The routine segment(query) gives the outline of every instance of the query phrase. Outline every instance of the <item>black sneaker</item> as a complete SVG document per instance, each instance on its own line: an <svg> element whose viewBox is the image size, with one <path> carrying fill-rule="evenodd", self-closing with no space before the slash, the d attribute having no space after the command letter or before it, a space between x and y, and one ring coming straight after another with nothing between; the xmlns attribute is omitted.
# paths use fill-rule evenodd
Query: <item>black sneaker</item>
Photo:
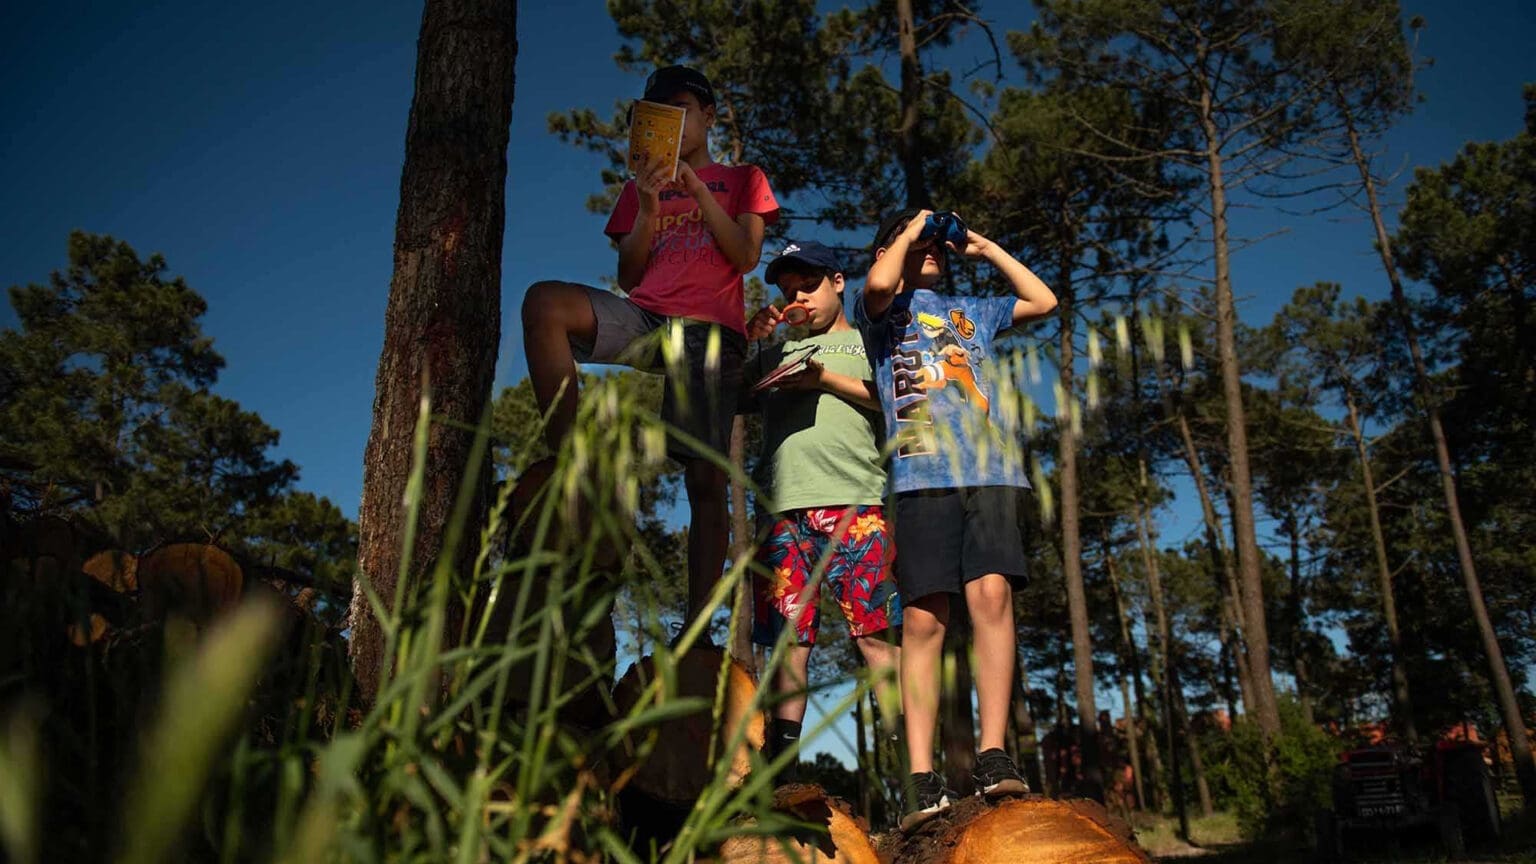
<svg viewBox="0 0 1536 864"><path fill-rule="evenodd" d="M911 774L905 788L905 801L907 810L900 823L900 830L907 833L933 818L949 807L957 795L947 788L941 775L935 772Z"/></svg>
<svg viewBox="0 0 1536 864"><path fill-rule="evenodd" d="M972 777L978 794L988 796L1000 796L1012 794L1026 794L1031 790L1010 756L1003 749L989 749L978 754Z"/></svg>

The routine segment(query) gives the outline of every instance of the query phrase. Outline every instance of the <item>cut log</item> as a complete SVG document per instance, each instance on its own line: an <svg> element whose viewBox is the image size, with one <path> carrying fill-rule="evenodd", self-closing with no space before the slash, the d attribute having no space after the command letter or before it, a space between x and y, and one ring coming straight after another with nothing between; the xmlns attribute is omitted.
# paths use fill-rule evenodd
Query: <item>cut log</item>
<svg viewBox="0 0 1536 864"><path fill-rule="evenodd" d="M814 861L824 861L836 864L879 864L880 860L870 837L867 823L853 815L852 807L845 801L828 796L819 785L796 785L783 786L775 791L773 808L791 815L799 821L815 826L815 830L803 828L770 836L736 836L722 844L718 859L723 864L807 864Z"/></svg>
<svg viewBox="0 0 1536 864"><path fill-rule="evenodd" d="M116 592L121 593L136 591L138 587L137 571L138 567L137 558L130 553L113 550L99 552L91 557L81 566L83 571L101 584Z"/></svg>
<svg viewBox="0 0 1536 864"><path fill-rule="evenodd" d="M994 804L979 798L966 798L909 835L892 837L880 850L897 864L1146 864L1151 860L1136 844L1130 827L1090 800L1006 799Z"/></svg>
<svg viewBox="0 0 1536 864"><path fill-rule="evenodd" d="M144 556L138 563L137 578L152 618L172 609L187 615L199 623L205 623L221 612L234 607L242 595L243 571L228 553L216 546L190 543L179 543L161 547Z"/></svg>
<svg viewBox="0 0 1536 864"><path fill-rule="evenodd" d="M765 738L765 718L752 704L758 686L745 666L714 646L695 647L676 661L676 694L663 693L640 708L645 710L671 698L698 697L713 705L722 663L729 663L721 727L713 730L712 713L708 708L666 721L652 728L636 730L625 743L621 759L628 759L632 777L628 785L656 801L685 808L692 806L714 776L708 746L713 734L716 744L715 756L729 761L728 783L738 786L751 769L751 753L762 748ZM657 672L654 657L647 657L630 667L615 687L614 698L620 717L635 709ZM639 759L642 742L652 733L659 736L648 758ZM741 728L745 729L744 739L727 754L725 747Z"/></svg>

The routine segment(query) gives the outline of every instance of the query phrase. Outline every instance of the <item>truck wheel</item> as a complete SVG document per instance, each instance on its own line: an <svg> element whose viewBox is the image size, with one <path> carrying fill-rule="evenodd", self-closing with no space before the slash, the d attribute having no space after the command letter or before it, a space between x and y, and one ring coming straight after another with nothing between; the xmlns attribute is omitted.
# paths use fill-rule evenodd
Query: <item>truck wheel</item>
<svg viewBox="0 0 1536 864"><path fill-rule="evenodd" d="M1454 803L1446 802L1441 804L1437 811L1440 842L1447 856L1453 860L1462 859L1465 854L1465 845L1462 830L1462 825L1458 809Z"/></svg>

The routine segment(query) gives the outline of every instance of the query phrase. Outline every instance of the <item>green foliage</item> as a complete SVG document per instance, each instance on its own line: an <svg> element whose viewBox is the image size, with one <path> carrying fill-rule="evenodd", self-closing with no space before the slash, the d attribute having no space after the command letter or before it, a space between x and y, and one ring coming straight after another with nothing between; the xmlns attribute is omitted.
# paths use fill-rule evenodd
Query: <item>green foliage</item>
<svg viewBox="0 0 1536 864"><path fill-rule="evenodd" d="M1234 809L1244 836L1251 839L1282 834L1295 834L1308 828L1316 811L1330 806L1332 773L1343 744L1316 726L1307 723L1295 698L1283 697L1279 701L1282 728L1271 749L1266 748L1257 725L1247 717L1234 724L1230 734L1208 733L1203 742L1213 794L1223 807Z"/></svg>
<svg viewBox="0 0 1536 864"><path fill-rule="evenodd" d="M103 544L136 551L161 542L181 540L217 541L263 565L302 572L313 585L336 588L350 582L355 556L355 528L329 500L291 490L299 471L292 462L270 457L280 435L257 415L210 391L224 362L200 327L206 301L179 277L167 277L168 265L158 254L143 261L131 247L110 237L74 232L68 242L69 267L52 275L48 283L9 289L19 327L0 332L0 499L9 516L24 520L48 513L68 516L90 527Z"/></svg>

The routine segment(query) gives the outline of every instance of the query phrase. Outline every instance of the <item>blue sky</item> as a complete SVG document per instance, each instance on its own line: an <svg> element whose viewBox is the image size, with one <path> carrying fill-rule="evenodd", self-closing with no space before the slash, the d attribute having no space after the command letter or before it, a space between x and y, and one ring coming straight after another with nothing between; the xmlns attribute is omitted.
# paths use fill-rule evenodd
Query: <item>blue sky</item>
<svg viewBox="0 0 1536 864"><path fill-rule="evenodd" d="M283 434L278 453L302 467L301 487L328 496L349 513L356 513L386 297L406 118L411 96L420 3L388 0L250 4L61 1L7 5L0 31L0 249L0 285L40 281L65 264L65 239L71 228L113 234L145 253L158 252L210 302L204 327L228 362L215 389L259 414ZM578 0L562 4L524 3L520 9L517 89L510 146L499 386L524 376L517 313L525 286L544 277L594 283L615 265L598 216L585 211L584 200L598 188L599 158L561 143L544 130L547 113L585 105L601 110L638 93L643 79L618 71L611 58L620 41L602 2ZM1442 163L1466 140L1506 138L1521 128L1520 84L1536 78L1529 39L1536 30L1536 5L1524 0L1403 0L1407 12L1427 18L1420 51L1436 61L1419 79L1426 102L1389 137L1392 164L1407 167ZM1381 276L1362 221L1326 216L1297 220L1257 211L1237 212L1234 232L1254 236L1285 227L1286 233L1236 255L1234 279L1246 321L1265 323L1298 285L1324 279L1342 282L1347 293L1381 294ZM1029 7L1020 0L996 0L982 8L1006 28L1026 25ZM1196 525L1176 508L1165 520L1164 542L1173 543ZM983 53L974 40L955 49L960 60ZM9 305L0 310L0 327L15 324Z"/></svg>

